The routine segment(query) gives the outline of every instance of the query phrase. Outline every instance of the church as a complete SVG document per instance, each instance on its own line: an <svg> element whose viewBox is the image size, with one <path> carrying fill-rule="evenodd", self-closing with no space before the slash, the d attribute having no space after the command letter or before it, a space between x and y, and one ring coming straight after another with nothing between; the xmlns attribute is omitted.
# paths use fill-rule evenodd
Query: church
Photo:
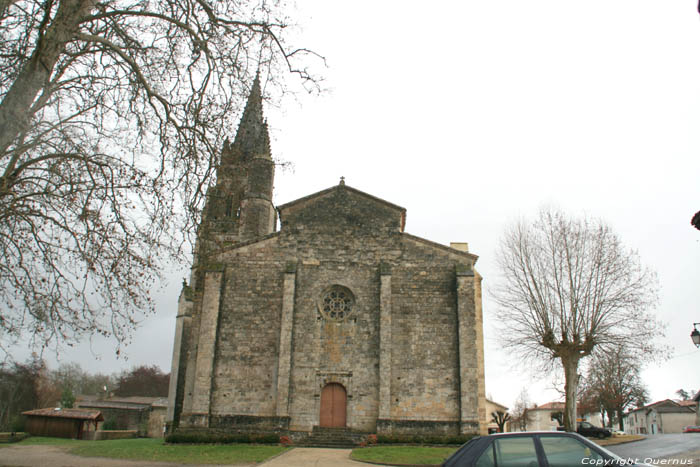
<svg viewBox="0 0 700 467"><path fill-rule="evenodd" d="M259 78L255 79L233 143L224 143L215 186L210 188L198 233L190 282L184 285L178 302L167 420L172 429L194 429L229 432L280 433L297 438L323 428L345 429L350 432L395 435L441 436L486 432L481 277L473 267L478 257L468 251L466 243L439 244L405 232L406 209L340 182L321 191L276 207L273 201L274 165L263 107Z"/></svg>

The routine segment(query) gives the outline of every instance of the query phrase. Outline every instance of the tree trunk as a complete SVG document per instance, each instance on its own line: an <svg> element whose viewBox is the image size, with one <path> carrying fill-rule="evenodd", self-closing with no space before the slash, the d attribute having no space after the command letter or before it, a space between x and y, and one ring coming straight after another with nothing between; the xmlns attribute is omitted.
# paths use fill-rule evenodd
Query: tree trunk
<svg viewBox="0 0 700 467"><path fill-rule="evenodd" d="M580 357L577 355L569 355L560 357L564 368L565 378L565 395L564 424L565 430L569 432L575 432L577 428L576 405L576 400L578 384L578 364Z"/></svg>
<svg viewBox="0 0 700 467"><path fill-rule="evenodd" d="M50 12L46 12L48 25L44 31L38 35L34 50L29 60L25 63L0 104L0 154L4 154L22 132L26 130L31 121L30 109L39 92L49 81L55 65L65 51L67 43L71 40L78 30L80 19L90 12L94 4L93 0L61 0L54 17L49 19ZM1 176L10 176L15 165L12 160L7 167L7 171Z"/></svg>
<svg viewBox="0 0 700 467"><path fill-rule="evenodd" d="M617 410L617 412L619 428L620 431L624 431L623 416L623 411L621 410Z"/></svg>

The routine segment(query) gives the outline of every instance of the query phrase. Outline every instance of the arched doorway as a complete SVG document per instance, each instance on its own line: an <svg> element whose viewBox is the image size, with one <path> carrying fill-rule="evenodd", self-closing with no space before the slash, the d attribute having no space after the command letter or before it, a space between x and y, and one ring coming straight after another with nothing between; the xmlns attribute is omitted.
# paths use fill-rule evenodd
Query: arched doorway
<svg viewBox="0 0 700 467"><path fill-rule="evenodd" d="M321 427L346 427L346 390L340 383L329 383L323 389L321 393L320 424Z"/></svg>

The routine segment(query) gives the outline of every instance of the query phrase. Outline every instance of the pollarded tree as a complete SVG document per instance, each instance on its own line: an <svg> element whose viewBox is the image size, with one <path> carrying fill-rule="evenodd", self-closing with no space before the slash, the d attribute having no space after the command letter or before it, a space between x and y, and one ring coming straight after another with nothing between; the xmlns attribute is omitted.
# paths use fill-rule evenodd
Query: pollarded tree
<svg viewBox="0 0 700 467"><path fill-rule="evenodd" d="M224 139L233 132L237 114L257 71L268 95L288 91L287 77L298 77L297 82L307 89L315 88L318 82L307 70L312 52L287 46L285 31L289 22L283 0L0 0L0 320L1 348L24 336L39 345L76 340L86 334L113 336L120 342L127 338L141 313L151 310L150 293L170 260L181 258L184 236L197 225L203 202Z"/></svg>
<svg viewBox="0 0 700 467"><path fill-rule="evenodd" d="M498 410L491 413L491 421L497 424L498 428L498 432L503 433L507 422L511 421L510 413Z"/></svg>
<svg viewBox="0 0 700 467"><path fill-rule="evenodd" d="M518 221L507 231L501 242L497 258L502 277L493 294L499 310L505 346L517 352L525 359L550 365L559 360L564 370L566 399L563 423L568 431L575 431L579 361L596 349L603 350L624 341L643 355L653 351L654 341L662 328L649 311L657 301L658 282L654 273L641 265L638 254L624 247L619 238L604 222L586 218L574 219L557 210L542 210L535 221Z"/></svg>

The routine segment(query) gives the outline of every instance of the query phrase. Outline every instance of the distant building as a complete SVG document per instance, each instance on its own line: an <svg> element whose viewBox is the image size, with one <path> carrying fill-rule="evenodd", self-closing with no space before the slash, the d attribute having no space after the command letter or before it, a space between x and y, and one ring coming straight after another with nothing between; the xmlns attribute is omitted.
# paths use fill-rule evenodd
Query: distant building
<svg viewBox="0 0 700 467"><path fill-rule="evenodd" d="M504 413L504 414L508 413L508 407L494 402L487 398L485 399L486 407L486 417L488 421L488 433L494 433L498 432L498 424L494 422L492 418L492 414L499 411ZM510 431L510 420L504 425L504 431L506 432Z"/></svg>
<svg viewBox="0 0 700 467"><path fill-rule="evenodd" d="M672 400L666 399L628 412L623 417L625 432L631 434L644 434L681 433L684 426L693 425L696 421L696 409L689 404L682 404Z"/></svg>
<svg viewBox="0 0 700 467"><path fill-rule="evenodd" d="M528 409L529 416L526 431L556 431L560 424L556 417L564 412L565 404L562 402L550 402L545 404Z"/></svg>
<svg viewBox="0 0 700 467"><path fill-rule="evenodd" d="M101 412L97 410L50 408L45 408L28 411L22 413L26 418L25 431L34 436L45 436L78 439L92 439L100 421L104 421Z"/></svg>
<svg viewBox="0 0 700 467"><path fill-rule="evenodd" d="M528 418L526 431L556 431L558 427L562 426L563 418L563 413L565 409L565 402L554 401L538 406L536 405L528 409ZM586 421L596 426L603 426L602 416L599 412L589 413L583 413L578 410L577 417L577 422Z"/></svg>
<svg viewBox="0 0 700 467"><path fill-rule="evenodd" d="M128 397L115 397L99 400L81 400L76 404L81 408L101 410L104 420L114 420L116 430L135 430L143 436L154 437L163 437L167 407L167 398L151 397L132 396Z"/></svg>

